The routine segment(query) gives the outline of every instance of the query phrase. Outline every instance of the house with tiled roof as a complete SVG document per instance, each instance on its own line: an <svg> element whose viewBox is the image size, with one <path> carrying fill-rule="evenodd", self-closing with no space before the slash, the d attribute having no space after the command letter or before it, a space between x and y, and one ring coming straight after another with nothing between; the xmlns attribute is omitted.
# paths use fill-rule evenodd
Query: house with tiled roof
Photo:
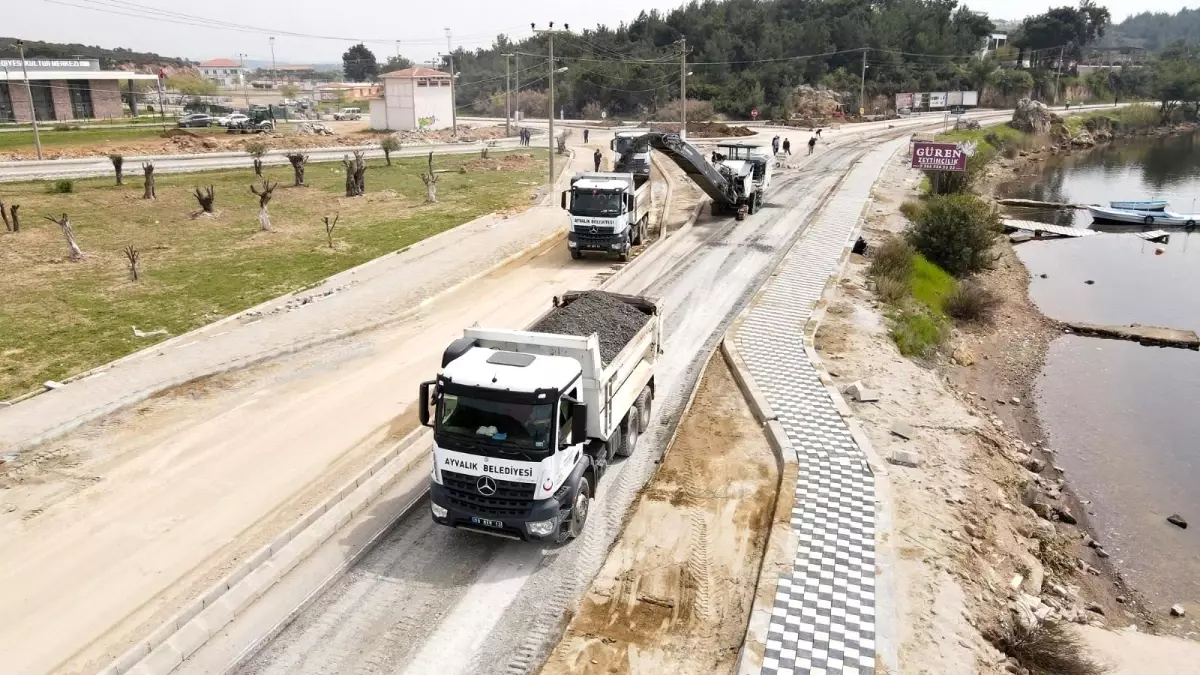
<svg viewBox="0 0 1200 675"><path fill-rule="evenodd" d="M452 124L454 109L452 79L448 73L425 67L415 67L384 73L380 77L383 82L383 98L371 101L370 127L379 130L427 130L447 128Z"/></svg>
<svg viewBox="0 0 1200 675"><path fill-rule="evenodd" d="M217 58L199 64L198 68L202 76L206 79L215 81L222 86L244 86L246 78L246 70L239 62L223 58Z"/></svg>

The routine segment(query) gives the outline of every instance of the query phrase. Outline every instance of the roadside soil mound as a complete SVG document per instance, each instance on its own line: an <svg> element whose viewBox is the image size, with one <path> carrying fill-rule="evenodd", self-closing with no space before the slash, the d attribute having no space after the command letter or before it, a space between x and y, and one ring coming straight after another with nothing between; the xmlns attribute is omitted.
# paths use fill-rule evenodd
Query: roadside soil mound
<svg viewBox="0 0 1200 675"><path fill-rule="evenodd" d="M746 628L776 495L777 473L774 456L723 360L715 357L704 375L697 395L657 473L638 500L621 535L562 638L541 670L541 675L646 673L701 674L733 673Z"/></svg>

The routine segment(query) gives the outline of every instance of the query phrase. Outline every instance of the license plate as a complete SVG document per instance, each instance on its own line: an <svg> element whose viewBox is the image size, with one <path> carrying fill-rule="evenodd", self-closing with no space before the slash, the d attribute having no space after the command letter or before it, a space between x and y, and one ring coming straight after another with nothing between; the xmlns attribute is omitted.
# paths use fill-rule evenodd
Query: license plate
<svg viewBox="0 0 1200 675"><path fill-rule="evenodd" d="M472 517L471 520L473 524L481 525L487 527L501 529L504 527L503 522L475 517Z"/></svg>

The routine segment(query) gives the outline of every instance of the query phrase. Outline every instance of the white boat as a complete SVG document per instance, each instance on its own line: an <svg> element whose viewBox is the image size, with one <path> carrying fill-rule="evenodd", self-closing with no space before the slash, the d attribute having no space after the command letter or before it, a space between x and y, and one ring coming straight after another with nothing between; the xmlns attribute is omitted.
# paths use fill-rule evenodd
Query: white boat
<svg viewBox="0 0 1200 675"><path fill-rule="evenodd" d="M1165 211L1169 203L1165 200L1145 200L1143 201L1113 201L1109 203L1110 208L1120 210L1143 211L1156 211L1160 212Z"/></svg>
<svg viewBox="0 0 1200 675"><path fill-rule="evenodd" d="M1151 226L1173 226L1194 227L1200 220L1200 214L1185 214L1166 211L1147 211L1119 209L1094 205L1090 205L1088 209L1094 220Z"/></svg>

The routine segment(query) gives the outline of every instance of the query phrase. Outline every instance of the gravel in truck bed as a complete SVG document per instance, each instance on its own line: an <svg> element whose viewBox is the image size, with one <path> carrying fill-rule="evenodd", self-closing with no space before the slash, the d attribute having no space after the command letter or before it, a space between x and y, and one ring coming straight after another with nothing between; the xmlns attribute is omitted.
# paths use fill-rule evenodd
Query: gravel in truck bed
<svg viewBox="0 0 1200 675"><path fill-rule="evenodd" d="M588 336L594 333L598 334L602 364L608 364L648 321L649 315L611 295L601 292L594 291L584 293L565 307L559 307L531 329L536 332L554 333L578 336Z"/></svg>

